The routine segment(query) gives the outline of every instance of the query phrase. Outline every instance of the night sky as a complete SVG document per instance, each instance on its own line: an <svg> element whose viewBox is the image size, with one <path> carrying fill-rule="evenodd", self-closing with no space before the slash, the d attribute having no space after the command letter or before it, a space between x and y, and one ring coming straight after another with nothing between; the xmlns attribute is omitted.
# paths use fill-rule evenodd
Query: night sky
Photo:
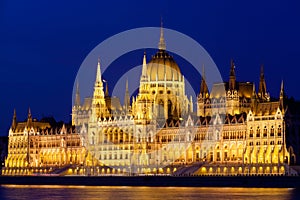
<svg viewBox="0 0 300 200"><path fill-rule="evenodd" d="M33 117L40 119L44 116L53 116L58 121L62 120L66 122L71 120L72 91L77 72L81 64L90 51L107 38L120 32L139 27L159 27L161 16L165 27L184 33L194 39L206 49L218 67L224 79L228 80L230 62L231 58L235 60L237 81L254 81L258 87L260 65L264 63L267 88L271 95L278 98L281 80L284 80L287 95L296 99L300 99L299 87L300 29L300 3L295 1L181 1L182 3L171 1L87 1L90 3L79 3L72 1L32 1L0 0L0 88L1 92L0 105L0 135L7 135L10 126L14 108L16 109L18 120L25 120L30 106ZM114 66L133 66L141 63L144 49L114 62ZM113 75L106 73L103 77L113 84L114 80ZM196 77L194 84L200 84L200 77ZM189 71L184 71L185 75L189 76Z"/></svg>

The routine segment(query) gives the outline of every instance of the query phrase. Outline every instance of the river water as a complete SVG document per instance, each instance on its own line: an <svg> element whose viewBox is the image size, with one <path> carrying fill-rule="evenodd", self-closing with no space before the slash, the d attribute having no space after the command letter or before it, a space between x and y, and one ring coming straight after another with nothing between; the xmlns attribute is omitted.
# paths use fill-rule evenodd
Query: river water
<svg viewBox="0 0 300 200"><path fill-rule="evenodd" d="M3 200L94 200L98 199L109 200L130 200L134 199L143 200L199 200L203 199L207 200L220 199L225 199L236 200L246 199L252 200L257 199L268 200L300 199L300 190L293 189L263 188L208 188L186 187L120 187L76 186L28 186L2 185L0 188L0 199Z"/></svg>

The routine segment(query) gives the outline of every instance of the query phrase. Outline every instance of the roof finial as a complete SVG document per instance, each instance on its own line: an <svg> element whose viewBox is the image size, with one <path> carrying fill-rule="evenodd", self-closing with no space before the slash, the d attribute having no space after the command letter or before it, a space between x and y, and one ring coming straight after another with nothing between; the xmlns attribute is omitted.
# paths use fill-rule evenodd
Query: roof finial
<svg viewBox="0 0 300 200"><path fill-rule="evenodd" d="M158 46L159 50L166 50L166 44L164 39L163 24L162 18L161 17L161 21L160 34L160 38L159 45Z"/></svg>

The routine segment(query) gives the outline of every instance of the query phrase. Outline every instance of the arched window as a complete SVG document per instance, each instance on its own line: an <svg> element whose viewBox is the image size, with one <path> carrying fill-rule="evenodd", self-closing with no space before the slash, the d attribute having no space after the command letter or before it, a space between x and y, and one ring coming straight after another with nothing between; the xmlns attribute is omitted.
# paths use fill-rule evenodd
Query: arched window
<svg viewBox="0 0 300 200"><path fill-rule="evenodd" d="M251 126L250 128L250 132L249 137L252 138L253 136L253 130Z"/></svg>
<svg viewBox="0 0 300 200"><path fill-rule="evenodd" d="M274 134L274 128L275 127L271 126L270 136L272 136L273 138Z"/></svg>
<svg viewBox="0 0 300 200"><path fill-rule="evenodd" d="M256 137L260 137L260 128L258 126L256 132Z"/></svg>
<svg viewBox="0 0 300 200"><path fill-rule="evenodd" d="M263 137L267 137L267 127L265 125L263 132Z"/></svg>
<svg viewBox="0 0 300 200"><path fill-rule="evenodd" d="M280 138L282 134L281 135L282 131L281 126L280 124L278 127L278 131L277 134Z"/></svg>

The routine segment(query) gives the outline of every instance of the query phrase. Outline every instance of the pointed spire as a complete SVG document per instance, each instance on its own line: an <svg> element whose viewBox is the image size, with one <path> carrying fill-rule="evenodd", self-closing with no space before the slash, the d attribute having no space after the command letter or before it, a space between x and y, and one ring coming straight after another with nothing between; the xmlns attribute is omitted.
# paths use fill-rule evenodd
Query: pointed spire
<svg viewBox="0 0 300 200"><path fill-rule="evenodd" d="M256 96L255 83L253 83L252 96L254 99Z"/></svg>
<svg viewBox="0 0 300 200"><path fill-rule="evenodd" d="M283 98L284 96L284 82L282 79L281 85L280 94L280 98Z"/></svg>
<svg viewBox="0 0 300 200"><path fill-rule="evenodd" d="M280 109L283 109L284 107L284 100L286 96L285 97L284 88L284 84L283 79L281 83L280 95L279 99L280 105Z"/></svg>
<svg viewBox="0 0 300 200"><path fill-rule="evenodd" d="M16 128L17 122L16 109L14 109L14 111L12 123L12 130L14 130Z"/></svg>
<svg viewBox="0 0 300 200"><path fill-rule="evenodd" d="M160 38L159 45L158 46L159 50L166 50L166 44L164 39L163 24L162 18L161 17L161 21L160 34Z"/></svg>
<svg viewBox="0 0 300 200"><path fill-rule="evenodd" d="M142 76L145 76L143 77L147 76L147 69L146 56L146 52L144 52L143 60L142 71Z"/></svg>
<svg viewBox="0 0 300 200"><path fill-rule="evenodd" d="M79 87L79 83L77 80L76 84L76 88L75 101L75 105L76 107L80 106L80 96Z"/></svg>
<svg viewBox="0 0 300 200"><path fill-rule="evenodd" d="M103 87L102 80L101 71L100 62L100 58L98 58L97 70L96 77L95 85L102 87L101 86Z"/></svg>
<svg viewBox="0 0 300 200"><path fill-rule="evenodd" d="M259 90L258 92L260 96L260 97L264 97L267 93L266 84L264 74L264 66L263 64L261 65L260 78Z"/></svg>
<svg viewBox="0 0 300 200"><path fill-rule="evenodd" d="M109 97L108 84L108 83L109 82L105 81L106 84L104 85L106 86L105 89L105 97Z"/></svg>
<svg viewBox="0 0 300 200"><path fill-rule="evenodd" d="M29 106L28 113L28 119L32 119L31 110Z"/></svg>
<svg viewBox="0 0 300 200"><path fill-rule="evenodd" d="M128 79L126 79L126 84L125 95L124 104L126 109L129 107L130 103L130 99L128 85Z"/></svg>
<svg viewBox="0 0 300 200"><path fill-rule="evenodd" d="M229 90L235 90L236 79L235 72L235 65L233 59L231 59L230 75L229 80Z"/></svg>
<svg viewBox="0 0 300 200"><path fill-rule="evenodd" d="M204 66L203 64L202 72L201 76L202 74L202 76L200 88L200 94L202 94L202 97L205 98L206 98L206 94L208 94L208 88L206 83L205 70Z"/></svg>
<svg viewBox="0 0 300 200"><path fill-rule="evenodd" d="M32 117L30 108L29 106L28 112L27 125L27 127L31 127L32 119Z"/></svg>
<svg viewBox="0 0 300 200"><path fill-rule="evenodd" d="M233 59L231 59L231 63L230 76L235 76L235 64Z"/></svg>
<svg viewBox="0 0 300 200"><path fill-rule="evenodd" d="M143 61L142 68L142 72L141 81L143 82L147 82L148 81L147 70L146 56L146 52L144 52Z"/></svg>

